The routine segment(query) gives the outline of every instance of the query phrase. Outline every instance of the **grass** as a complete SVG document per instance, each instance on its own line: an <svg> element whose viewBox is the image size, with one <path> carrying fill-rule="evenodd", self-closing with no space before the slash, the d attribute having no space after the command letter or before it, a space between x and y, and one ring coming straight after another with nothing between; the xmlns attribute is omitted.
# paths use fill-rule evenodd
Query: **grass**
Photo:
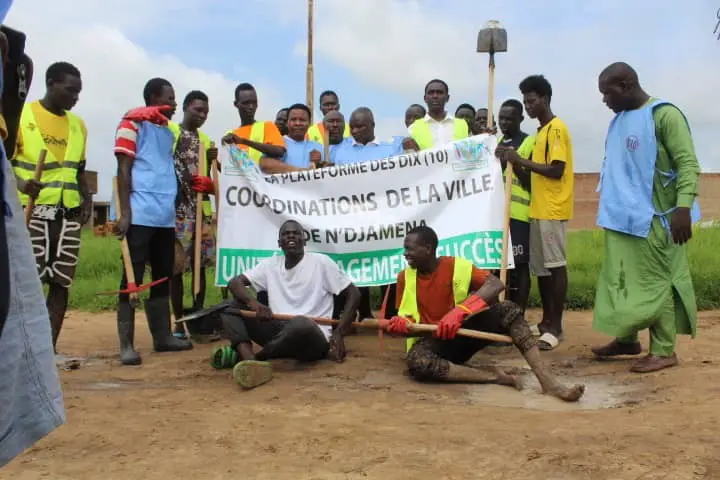
<svg viewBox="0 0 720 480"><path fill-rule="evenodd" d="M95 237L89 230L84 234L75 281L70 297L70 308L92 311L114 310L117 302L116 295L100 296L95 293L102 291L114 291L118 289L121 275L120 243L113 237ZM600 230L570 232L568 236L569 274L568 309L592 309L596 282L604 252L603 234ZM696 229L688 248L691 268L697 298L698 308L704 310L720 308L720 257L714 251L720 243L720 227ZM206 306L213 305L221 300L220 289L211 287L207 291ZM540 306L536 282L532 283L531 306ZM191 279L189 273L185 278L186 305L190 306ZM212 285L214 278L214 269L208 269L208 285ZM380 302L379 292L375 290L373 297L377 306Z"/></svg>

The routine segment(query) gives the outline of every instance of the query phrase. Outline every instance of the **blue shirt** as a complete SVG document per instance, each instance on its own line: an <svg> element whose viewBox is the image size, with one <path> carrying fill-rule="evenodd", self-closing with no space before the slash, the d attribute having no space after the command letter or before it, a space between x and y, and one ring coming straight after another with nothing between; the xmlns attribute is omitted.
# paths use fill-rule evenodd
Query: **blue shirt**
<svg viewBox="0 0 720 480"><path fill-rule="evenodd" d="M13 0L0 0L0 24L2 24L7 16L8 12L12 5L13 4Z"/></svg>
<svg viewBox="0 0 720 480"><path fill-rule="evenodd" d="M378 142L374 140L364 145L357 143L353 138L349 138L337 146L334 162L337 165L360 163L389 157L401 154L403 151L402 146L394 142Z"/></svg>
<svg viewBox="0 0 720 480"><path fill-rule="evenodd" d="M286 154L280 159L289 165L290 165L300 168L310 168L310 151L317 150L323 158L323 145L317 142L308 140L298 141L294 140L286 135L284 138L286 149Z"/></svg>
<svg viewBox="0 0 720 480"><path fill-rule="evenodd" d="M175 228L177 184L173 154L174 136L168 127L154 124L146 121L140 123L136 143L136 156L133 162L131 180L130 205L132 217L132 225L166 228ZM116 215L114 204L111 208L111 219L114 220Z"/></svg>

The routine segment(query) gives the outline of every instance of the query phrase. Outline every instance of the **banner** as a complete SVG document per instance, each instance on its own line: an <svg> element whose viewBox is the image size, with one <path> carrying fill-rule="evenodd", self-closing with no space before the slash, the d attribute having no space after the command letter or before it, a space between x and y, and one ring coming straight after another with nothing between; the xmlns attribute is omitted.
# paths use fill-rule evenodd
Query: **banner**
<svg viewBox="0 0 720 480"><path fill-rule="evenodd" d="M504 212L504 190L501 167L494 154L497 137L484 134L449 144L444 147L356 164L281 174L265 175L243 151L234 146L225 151L222 159L216 280L217 286L225 286L230 279L252 268L264 258L281 253L278 246L279 227L288 219L296 220L303 226L307 250L329 254L359 287L394 283L399 272L406 267L403 245L404 236L415 226L426 225L434 229L439 237L438 255L465 257L482 269L498 269L501 265ZM513 256L509 253L509 267L513 268Z"/></svg>

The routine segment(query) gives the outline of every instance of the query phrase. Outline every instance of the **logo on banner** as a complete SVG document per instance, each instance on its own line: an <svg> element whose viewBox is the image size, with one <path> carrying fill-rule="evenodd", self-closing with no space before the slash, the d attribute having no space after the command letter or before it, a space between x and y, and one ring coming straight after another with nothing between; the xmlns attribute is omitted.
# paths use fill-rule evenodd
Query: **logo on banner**
<svg viewBox="0 0 720 480"><path fill-rule="evenodd" d="M229 147L228 152L229 150L228 162L223 166L226 175L233 176L244 176L253 179L257 179L259 176L259 170L257 166L249 156L247 152L233 145Z"/></svg>
<svg viewBox="0 0 720 480"><path fill-rule="evenodd" d="M491 154L484 142L479 142L476 140L465 139L454 143L455 160L451 162L454 171L466 171L477 170L487 168L488 164L488 160Z"/></svg>

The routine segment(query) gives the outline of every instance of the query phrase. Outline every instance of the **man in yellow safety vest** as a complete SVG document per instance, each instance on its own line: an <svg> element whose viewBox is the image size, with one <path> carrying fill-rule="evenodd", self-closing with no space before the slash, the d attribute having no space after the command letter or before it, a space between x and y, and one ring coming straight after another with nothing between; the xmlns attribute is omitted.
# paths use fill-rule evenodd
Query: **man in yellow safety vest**
<svg viewBox="0 0 720 480"><path fill-rule="evenodd" d="M66 62L58 62L50 65L46 73L46 94L42 99L25 105L22 112L15 152L12 163L17 180L21 203L27 207L30 197L34 198L34 206L28 226L40 280L49 283L47 303L52 331L53 345L55 349L68 304L69 289L72 284L78 259L82 225L87 222L91 213L91 200L85 177L85 152L87 137L86 126L81 118L70 112L77 102L82 88L81 74L76 67ZM36 168L42 151L46 154L40 182L33 181Z"/></svg>
<svg viewBox="0 0 720 480"><path fill-rule="evenodd" d="M522 167L518 167L513 170L510 212L510 230L515 268L508 271L508 298L521 307L524 312L527 307L530 289L529 252L530 238L529 213L530 195L531 186L530 181L530 172ZM523 120L523 105L518 100L510 99L503 103L499 112L498 121L502 135L498 143L503 146L511 147L523 158L527 159L531 158L535 143L535 138L521 131L520 126ZM506 170L507 163L501 159L502 170Z"/></svg>
<svg viewBox="0 0 720 480"><path fill-rule="evenodd" d="M340 111L340 105L338 95L333 91L327 90L322 92L319 98L320 109L324 118L330 111ZM307 133L307 139L313 141L324 144L325 127L322 120L310 127ZM343 138L350 138L350 131L349 124L346 123L343 132Z"/></svg>
<svg viewBox="0 0 720 480"><path fill-rule="evenodd" d="M202 208L201 248L199 277L200 281L200 290L194 299L192 311L203 309L206 290L206 267L212 264L215 245L212 230L212 210L209 195L214 193L214 185L210 176L211 164L216 161L218 152L208 136L199 129L205 123L209 110L209 100L205 93L196 90L188 93L183 102L183 123L168 122L168 126L174 135L174 146L173 151L175 171L178 182L178 194L176 202L176 225L175 229L176 247L179 243L181 254L176 248L175 263L183 270L178 274L177 267L171 282L171 299L175 318L179 319L185 314L183 306L184 289L183 282L183 273L189 270L195 275L194 252L197 208ZM185 334L183 324L176 324L174 335L183 339ZM197 193L203 193L201 205L197 205ZM192 322L193 328L198 327L197 322Z"/></svg>
<svg viewBox="0 0 720 480"><path fill-rule="evenodd" d="M530 366L545 392L570 403L576 401L584 394L584 385L564 386L555 376L541 358L539 349L520 308L511 301L498 302L497 297L505 287L499 279L485 270L478 269L468 260L457 257L437 256L438 238L436 233L428 226L419 226L409 231L404 240L404 253L408 266L397 277L397 297L398 315L386 323L385 330L394 334L407 335L409 322L438 325L433 337L411 338L407 340L407 363L410 375L418 381L436 381L498 384L521 388L520 379L495 368L483 370L464 365L476 353L489 345L489 341L456 336L460 328L509 335Z"/></svg>
<svg viewBox="0 0 720 480"><path fill-rule="evenodd" d="M222 139L222 144L234 144L247 153L250 158L266 173L282 173L292 170L280 159L286 154L286 147L282 135L273 121L256 121L255 117L258 106L257 92L250 83L240 83L235 90L235 100L234 104L238 111L241 121L241 126L226 134Z"/></svg>
<svg viewBox="0 0 720 480"><path fill-rule="evenodd" d="M427 113L424 118L416 120L408 129L409 136L415 143L420 151L443 145L469 137L468 123L463 119L454 117L445 110L450 97L447 83L439 79L433 79L426 85L424 98L427 105Z"/></svg>

